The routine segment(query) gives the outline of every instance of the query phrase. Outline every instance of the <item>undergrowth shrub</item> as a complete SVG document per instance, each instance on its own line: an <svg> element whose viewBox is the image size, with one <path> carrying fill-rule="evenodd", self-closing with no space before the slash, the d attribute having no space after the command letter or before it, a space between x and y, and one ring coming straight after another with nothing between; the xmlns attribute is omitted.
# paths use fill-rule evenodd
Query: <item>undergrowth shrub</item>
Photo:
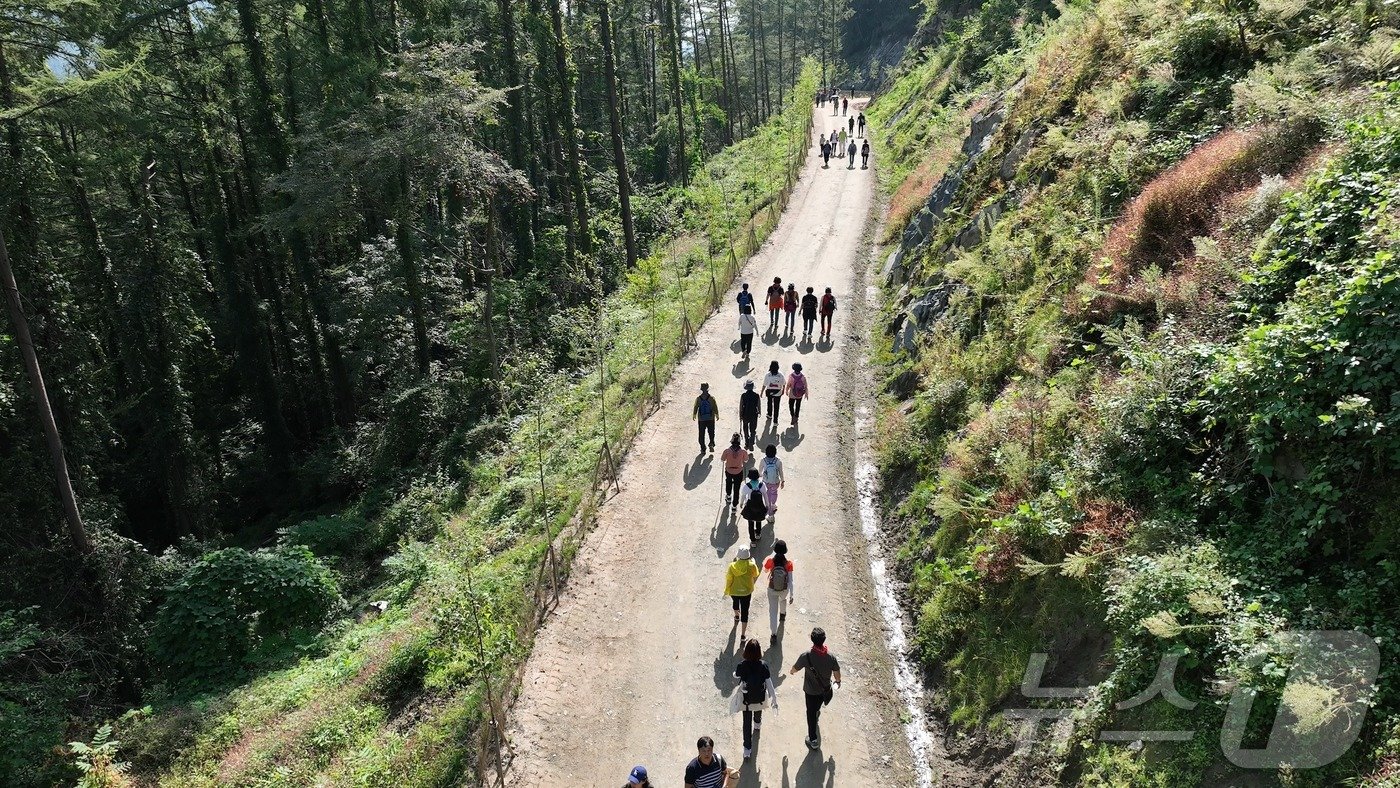
<svg viewBox="0 0 1400 788"><path fill-rule="evenodd" d="M330 614L341 606L338 588L328 569L305 547L300 545L252 552L233 547L206 554L177 582L167 590L166 599L157 612L153 628L153 652L159 665L176 684L191 686L215 685L241 676L244 670L260 662L277 659L293 646L310 644Z"/></svg>

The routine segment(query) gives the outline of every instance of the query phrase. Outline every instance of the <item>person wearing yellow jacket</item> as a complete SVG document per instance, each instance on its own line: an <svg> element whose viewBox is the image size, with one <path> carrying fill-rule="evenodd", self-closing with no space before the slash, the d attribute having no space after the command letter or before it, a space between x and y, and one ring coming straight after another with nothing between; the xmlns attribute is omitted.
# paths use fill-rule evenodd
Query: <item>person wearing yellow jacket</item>
<svg viewBox="0 0 1400 788"><path fill-rule="evenodd" d="M741 646L745 641L751 599L756 581L760 573L758 568L750 556L749 547L739 547L735 558L727 568L725 582L724 595L733 598L734 622L740 626L738 642Z"/></svg>

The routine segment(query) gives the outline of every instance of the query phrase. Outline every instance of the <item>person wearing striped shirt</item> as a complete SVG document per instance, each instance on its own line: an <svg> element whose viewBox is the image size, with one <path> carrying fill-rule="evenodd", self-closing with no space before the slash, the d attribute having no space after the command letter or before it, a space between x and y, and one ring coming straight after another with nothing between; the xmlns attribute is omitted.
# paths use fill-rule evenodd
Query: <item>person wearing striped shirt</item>
<svg viewBox="0 0 1400 788"><path fill-rule="evenodd" d="M732 778L737 780L739 772L728 767L722 757L714 753L714 740L707 736L701 736L697 742L698 755L686 766L684 780L685 788L727 788Z"/></svg>

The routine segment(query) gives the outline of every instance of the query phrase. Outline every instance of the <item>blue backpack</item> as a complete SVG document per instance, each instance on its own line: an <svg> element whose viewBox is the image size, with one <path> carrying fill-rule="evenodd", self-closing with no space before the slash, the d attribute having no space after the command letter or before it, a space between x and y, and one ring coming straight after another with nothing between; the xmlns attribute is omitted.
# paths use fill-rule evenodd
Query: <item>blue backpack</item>
<svg viewBox="0 0 1400 788"><path fill-rule="evenodd" d="M698 409L698 418L702 421L708 421L713 419L714 403L713 399L707 394L701 396L697 399Z"/></svg>

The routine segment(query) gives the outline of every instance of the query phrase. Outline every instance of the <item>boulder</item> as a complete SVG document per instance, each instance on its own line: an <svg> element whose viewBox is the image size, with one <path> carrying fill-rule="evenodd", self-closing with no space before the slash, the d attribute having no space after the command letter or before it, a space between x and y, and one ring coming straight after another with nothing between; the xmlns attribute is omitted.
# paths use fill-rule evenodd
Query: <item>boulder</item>
<svg viewBox="0 0 1400 788"><path fill-rule="evenodd" d="M885 264L882 269L880 275L886 286L892 286L903 283L904 277L903 259L906 251L901 247L890 253Z"/></svg>
<svg viewBox="0 0 1400 788"><path fill-rule="evenodd" d="M1022 133L1013 144L1002 161L999 171L1000 178L1004 181L1012 181L1021 163L1033 145L1040 132L1039 129L1031 128Z"/></svg>

